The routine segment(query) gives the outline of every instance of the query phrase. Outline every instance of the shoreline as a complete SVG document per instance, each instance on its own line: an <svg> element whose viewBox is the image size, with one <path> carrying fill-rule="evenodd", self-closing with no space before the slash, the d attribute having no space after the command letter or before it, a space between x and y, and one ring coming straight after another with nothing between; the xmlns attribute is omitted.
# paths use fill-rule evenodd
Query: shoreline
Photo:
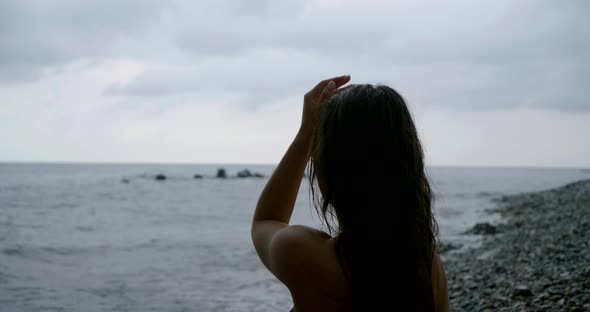
<svg viewBox="0 0 590 312"><path fill-rule="evenodd" d="M590 180L582 180L549 190L504 196L496 199L497 208L489 213L498 213L502 216L503 222L495 226L496 233L483 235L481 245L476 247L441 253L447 276L451 311L544 311L548 310L581 311L590 311Z"/></svg>

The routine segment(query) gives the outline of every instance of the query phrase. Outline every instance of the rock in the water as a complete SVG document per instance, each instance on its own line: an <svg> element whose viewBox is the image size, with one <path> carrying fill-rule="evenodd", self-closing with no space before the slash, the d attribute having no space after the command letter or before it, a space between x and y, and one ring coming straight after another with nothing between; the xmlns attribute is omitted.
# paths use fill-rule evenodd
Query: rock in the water
<svg viewBox="0 0 590 312"><path fill-rule="evenodd" d="M130 183L129 179L125 178L123 178L122 180L121 178L121 183L128 184Z"/></svg>
<svg viewBox="0 0 590 312"><path fill-rule="evenodd" d="M474 227L466 232L466 234L489 235L498 233L497 232L496 227L488 223L477 223Z"/></svg>
<svg viewBox="0 0 590 312"><path fill-rule="evenodd" d="M247 169L246 169L239 171L237 174L237 175L239 178L243 178L252 177L252 173Z"/></svg>
<svg viewBox="0 0 590 312"><path fill-rule="evenodd" d="M257 172L253 174L253 177L259 178L263 178L265 176L262 174Z"/></svg>
<svg viewBox="0 0 590 312"><path fill-rule="evenodd" d="M163 174L159 174L155 176L155 180L161 180L159 181L165 180L168 178Z"/></svg>
<svg viewBox="0 0 590 312"><path fill-rule="evenodd" d="M515 287L512 294L515 296L525 297L529 297L533 296L533 295L532 291L526 286L524 285L520 285Z"/></svg>
<svg viewBox="0 0 590 312"><path fill-rule="evenodd" d="M204 177L202 175L198 174L194 174L193 178L196 179L201 179Z"/></svg>
<svg viewBox="0 0 590 312"><path fill-rule="evenodd" d="M220 168L217 170L217 174L216 177L219 178L226 178L227 176L226 172L224 168Z"/></svg>

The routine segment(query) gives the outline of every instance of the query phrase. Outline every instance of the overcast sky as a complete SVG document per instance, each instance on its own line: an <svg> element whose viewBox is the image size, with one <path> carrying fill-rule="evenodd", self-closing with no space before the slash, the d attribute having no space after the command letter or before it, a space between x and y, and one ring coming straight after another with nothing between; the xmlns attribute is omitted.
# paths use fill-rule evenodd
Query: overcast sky
<svg viewBox="0 0 590 312"><path fill-rule="evenodd" d="M385 83L404 95L414 115L430 165L539 166L590 167L590 18L590 1L368 1L304 0L116 1L0 1L0 161L186 162L191 163L277 163L296 132L300 119L303 94L322 78L349 73L354 83Z"/></svg>

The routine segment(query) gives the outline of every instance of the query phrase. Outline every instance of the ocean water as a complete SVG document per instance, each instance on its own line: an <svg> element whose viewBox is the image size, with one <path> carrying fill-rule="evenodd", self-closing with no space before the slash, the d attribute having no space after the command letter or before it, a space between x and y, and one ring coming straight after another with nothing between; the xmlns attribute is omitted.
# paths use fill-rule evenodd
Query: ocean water
<svg viewBox="0 0 590 312"><path fill-rule="evenodd" d="M250 222L258 196L268 178L230 179L223 180L212 178L218 167L224 167L230 176L245 168L268 175L273 171L274 166L230 165L140 165L56 164L0 164L0 311L288 311L292 304L287 290L260 264L250 240ZM435 211L442 240L466 244L478 242L476 237L460 234L477 222L502 222L497 215L486 213L487 209L495 207L491 199L506 194L547 189L590 177L588 169L470 168L433 167L428 170L436 194ZM308 184L304 179L291 222L322 228L309 203ZM153 176L161 172L169 178L164 181L156 181ZM192 179L195 173L206 175L203 179Z"/></svg>

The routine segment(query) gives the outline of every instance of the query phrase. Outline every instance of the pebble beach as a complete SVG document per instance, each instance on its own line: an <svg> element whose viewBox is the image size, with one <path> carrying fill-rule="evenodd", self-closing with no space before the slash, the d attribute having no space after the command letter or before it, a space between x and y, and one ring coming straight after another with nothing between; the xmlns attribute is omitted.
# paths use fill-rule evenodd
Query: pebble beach
<svg viewBox="0 0 590 312"><path fill-rule="evenodd" d="M468 233L464 235L482 235L481 245L473 248L445 251L442 256L447 275L451 311L590 311L590 180L583 180L550 190L499 197L495 200L497 207L492 213L499 213L503 218L503 222L477 234Z"/></svg>

